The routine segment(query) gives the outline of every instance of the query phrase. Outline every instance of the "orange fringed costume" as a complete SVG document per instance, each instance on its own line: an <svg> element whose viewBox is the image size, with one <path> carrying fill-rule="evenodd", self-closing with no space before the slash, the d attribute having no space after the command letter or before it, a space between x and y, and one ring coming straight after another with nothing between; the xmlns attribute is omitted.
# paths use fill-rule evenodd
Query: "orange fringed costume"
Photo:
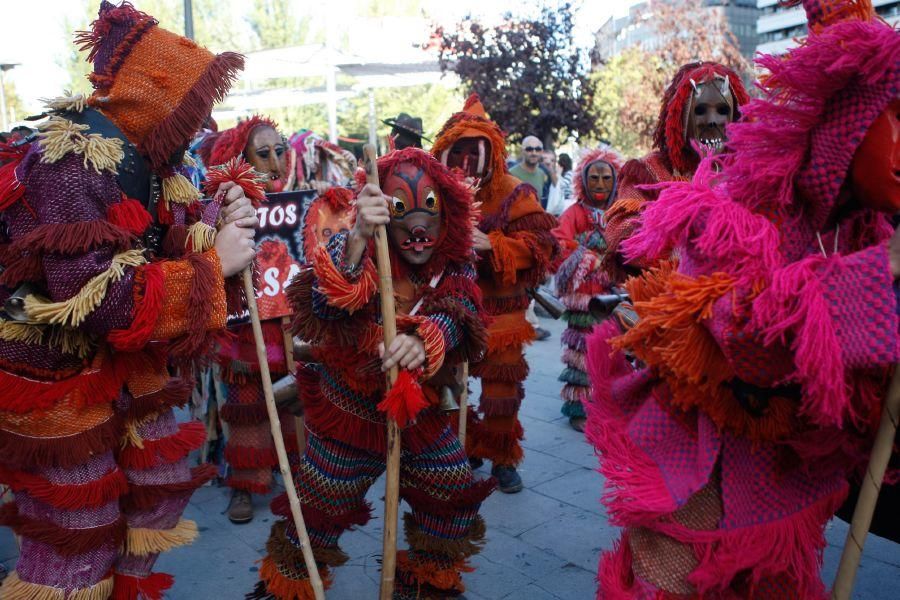
<svg viewBox="0 0 900 600"><path fill-rule="evenodd" d="M522 347L534 339L534 329L524 318L530 301L526 290L537 285L547 276L558 249L551 232L557 221L542 209L536 190L508 173L506 166L505 135L495 123L489 120L477 95L473 94L467 101L463 111L452 115L438 135L431 152L437 157L445 156L456 142L464 138L485 138L490 142L491 152L489 163L493 175L477 191L475 200L481 203L480 229L490 238L492 250L481 256L478 269L479 283L483 293L485 309L491 317L488 351L483 361L472 366L471 373L483 381L479 410L484 419L472 415L466 446L470 457L489 459L494 465L515 466L521 462L523 453L520 443L524 433L517 414L524 395L523 383L529 372Z"/></svg>

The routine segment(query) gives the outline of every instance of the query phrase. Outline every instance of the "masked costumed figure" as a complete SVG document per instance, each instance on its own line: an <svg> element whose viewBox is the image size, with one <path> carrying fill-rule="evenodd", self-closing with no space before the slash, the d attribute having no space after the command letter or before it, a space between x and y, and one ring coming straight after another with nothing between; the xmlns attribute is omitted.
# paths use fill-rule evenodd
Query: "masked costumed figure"
<svg viewBox="0 0 900 600"><path fill-rule="evenodd" d="M740 107L748 101L748 95L739 76L729 68L715 62L696 62L683 65L677 72L664 94L653 138L654 151L642 158L627 161L621 170L617 199L607 212L606 240L609 249L606 255L606 262L622 264L620 245L634 232L646 203L655 200L659 193L659 189L647 189L643 187L671 181L690 181L700 160L695 145L714 153L724 151L726 140L726 125L740 118ZM651 266L639 257L633 257L632 265L636 267Z"/></svg>
<svg viewBox="0 0 900 600"><path fill-rule="evenodd" d="M317 363L301 363L297 378L307 426L306 454L293 473L322 580L329 581L329 570L348 559L337 543L343 531L368 522L372 509L364 499L366 491L385 469L387 435L384 410L390 410L402 428L400 494L413 510L404 519L409 550L399 552L395 598L441 598L458 596L464 589L459 573L468 569L467 558L478 551L485 529L477 510L494 485L492 480L476 481L446 414L438 409L438 387L452 367L465 360L477 360L485 350L486 336L471 249L472 195L456 177L424 151L412 148L391 153L377 161L382 190L367 185L357 200L356 222L349 233L335 233L326 245L315 248L309 265L287 291L296 312L292 323L294 334L311 343ZM260 572L262 580L252 598L312 598L294 526L289 520L274 524ZM375 223L387 221L398 314L398 339L379 359L379 344L383 338L371 241ZM401 366L399 381L386 396L383 367ZM291 517L284 494L272 502L275 514Z"/></svg>
<svg viewBox="0 0 900 600"><path fill-rule="evenodd" d="M603 498L613 522L625 528L621 542L600 561L601 598L691 597L822 598L826 593L819 575L826 523L847 494L848 475L865 464L891 369L898 359L897 279L900 274L900 253L887 216L900 208L896 163L900 133L900 34L875 17L870 3L803 1L810 23L810 36L784 57L761 56L763 98L744 107L746 120L729 126L731 152L704 160L691 183L671 184L644 213L640 231L625 244L625 256L663 257L674 247L681 256L678 270L653 269L628 285L640 321L622 337L615 337L615 324L601 326L589 340L588 363L595 398L589 409L588 434L600 451L608 490ZM634 372L621 354L610 356L610 345L632 353L648 367Z"/></svg>
<svg viewBox="0 0 900 600"><path fill-rule="evenodd" d="M218 349L216 374L222 383L225 403L220 410L220 418L229 427L224 456L230 469L226 484L233 489L227 515L232 522L245 523L253 519L252 494L266 494L271 490L272 470L278 463L269 426L252 329L248 323L230 328L232 335L221 341ZM211 167L224 164L242 155L263 179L267 191L280 192L289 180L287 147L274 122L264 117L254 116L234 127L217 134L212 145L204 152L203 161ZM270 372L275 379L288 374L281 320L269 320L262 323ZM287 451L297 453L294 419L286 415L280 419ZM264 241L260 252L268 249ZM269 248L284 248L278 244Z"/></svg>
<svg viewBox="0 0 900 600"><path fill-rule="evenodd" d="M303 130L290 137L290 145L297 158L296 163L296 180L300 189L314 189L320 193L331 187L338 186L346 186L352 184L357 164L356 158L352 153L308 130Z"/></svg>
<svg viewBox="0 0 900 600"><path fill-rule="evenodd" d="M484 420L470 422L466 449L474 460L490 459L493 464L492 474L498 478L500 490L509 493L521 491L522 482L515 468L524 457L520 442L524 435L517 414L524 395L523 383L529 372L523 346L534 339L534 329L524 318L530 301L526 289L537 286L547 276L558 249L551 230L556 224L555 218L544 212L533 188L508 174L506 166L505 136L498 126L488 118L477 95L473 94L467 101L463 110L450 118L436 138L431 152L450 168L459 169L479 186L475 199L480 205L481 216L475 234L475 248L479 252L478 281L484 295L485 309L491 317L488 351L484 360L472 366L471 373L482 380L482 393L479 410Z"/></svg>
<svg viewBox="0 0 900 600"><path fill-rule="evenodd" d="M617 188L617 174L624 162L619 154L608 148L600 148L586 153L576 168L573 183L576 202L561 215L558 227L552 230L560 245L560 264L556 271L555 279L558 295L567 309L561 318L569 324L561 339L565 347L562 358L566 367L558 379L566 384L560 393L564 401L562 412L576 430L583 431L585 416L583 405L589 398L590 388L585 368L585 338L598 321L587 307L594 296L610 293L613 286L624 281L625 274L612 263L604 263L603 258L607 248L604 235L606 225L605 212L615 200ZM606 268L605 264L612 264L613 270Z"/></svg>
<svg viewBox="0 0 900 600"><path fill-rule="evenodd" d="M0 173L0 217L4 225L2 291L4 307L0 328L0 479L15 491L15 502L4 506L2 521L22 536L17 568L0 587L1 598L106 599L159 599L172 577L151 571L158 553L190 542L198 534L195 523L180 518L194 489L216 473L210 466L189 468L186 455L205 440L202 423L177 424L171 407L188 402L191 383L168 375L170 361L185 365L209 344L209 333L224 326L226 313L225 275L233 275L251 261L253 231L226 225L214 240L219 194L208 214L199 212L198 192L182 174L182 154L216 101L224 96L244 61L234 53L213 54L184 38L159 28L155 19L126 4L101 3L98 21L78 39L93 65L93 95L62 98L49 102L50 113L33 142L1 149L6 162ZM245 213L255 225L252 207L247 200Z"/></svg>

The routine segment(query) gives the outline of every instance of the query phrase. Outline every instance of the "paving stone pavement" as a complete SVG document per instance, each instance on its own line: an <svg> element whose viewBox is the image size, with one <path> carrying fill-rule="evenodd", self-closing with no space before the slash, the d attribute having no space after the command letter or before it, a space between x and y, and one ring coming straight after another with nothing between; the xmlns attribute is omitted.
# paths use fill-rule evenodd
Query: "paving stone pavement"
<svg viewBox="0 0 900 600"><path fill-rule="evenodd" d="M599 553L612 545L618 531L607 522L599 500L603 478L595 471L597 462L590 447L559 413L560 336L564 324L544 319L542 324L554 334L549 340L535 343L527 352L531 370L521 417L525 431L525 460L520 471L526 487L516 495L493 494L482 507L488 530L485 550L471 561L476 570L464 576L468 600L590 600L596 595L595 575ZM205 487L195 493L185 515L198 523L201 534L194 544L162 555L157 569L175 575L175 584L165 597L170 600L205 599L238 600L256 584L258 566L272 521L267 498L255 497L256 517L250 525L232 525L224 514L228 498L227 488ZM368 496L375 508L375 517L367 526L343 536L341 544L352 560L336 571L334 585L327 598L337 600L359 600L377 597L381 545L383 478L372 487ZM854 597L861 599L896 598L896 582L900 581L900 546L870 535L867 542ZM832 582L848 526L837 519L829 525L823 579ZM17 551L10 530L0 529L0 562L12 569ZM473 398L478 398L478 385L473 385ZM488 476L486 466L479 474Z"/></svg>

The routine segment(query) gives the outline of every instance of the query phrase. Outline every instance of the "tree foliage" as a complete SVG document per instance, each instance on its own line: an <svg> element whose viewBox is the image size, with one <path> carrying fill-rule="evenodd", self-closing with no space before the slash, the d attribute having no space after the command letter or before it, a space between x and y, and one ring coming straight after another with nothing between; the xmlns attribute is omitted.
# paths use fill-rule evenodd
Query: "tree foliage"
<svg viewBox="0 0 900 600"><path fill-rule="evenodd" d="M571 4L565 3L558 6L543 6L538 17L513 20L509 14L502 25L489 28L470 16L451 30L438 26L433 33L439 44L441 69L454 71L460 78L464 90L478 93L491 116L509 135L510 140L515 142L530 134L537 135L548 148L568 136L587 134L593 130L595 122L593 111L593 88L590 84L585 53L574 44L572 33L573 27Z"/></svg>
<svg viewBox="0 0 900 600"><path fill-rule="evenodd" d="M732 68L747 80L752 77L750 64L740 53L736 39L729 29L723 14L719 8L704 6L703 0L656 0L648 6L657 35L657 43L652 50L637 46L625 50L604 64L592 74L591 80L595 90L594 106L598 119L597 138L607 139L626 156L639 156L650 151L652 132L656 122L663 93L672 76L680 66L691 61L704 60L720 62Z"/></svg>

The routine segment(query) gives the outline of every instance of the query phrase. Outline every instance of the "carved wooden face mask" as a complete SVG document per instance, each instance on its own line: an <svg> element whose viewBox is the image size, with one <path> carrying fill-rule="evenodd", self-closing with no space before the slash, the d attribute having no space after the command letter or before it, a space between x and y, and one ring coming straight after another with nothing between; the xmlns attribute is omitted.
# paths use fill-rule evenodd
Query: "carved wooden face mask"
<svg viewBox="0 0 900 600"><path fill-rule="evenodd" d="M871 125L855 154L850 169L850 178L853 195L864 206L892 214L900 212L900 143L900 99L894 99Z"/></svg>
<svg viewBox="0 0 900 600"><path fill-rule="evenodd" d="M456 141L451 148L444 151L441 159L444 165L451 169L457 168L463 171L467 177L484 180L489 179L490 171L491 147L489 140L483 137L474 137L472 138L462 138Z"/></svg>
<svg viewBox="0 0 900 600"><path fill-rule="evenodd" d="M385 178L382 188L383 192L391 198L390 205L391 221L387 231L395 247L406 261L413 265L421 265L427 263L433 253L441 232L441 201L434 182L425 171L410 163L401 163Z"/></svg>
<svg viewBox="0 0 900 600"><path fill-rule="evenodd" d="M616 177L613 169L611 165L604 161L598 160L590 164L583 174L583 184L586 194L588 203L593 206L604 208L611 200L614 194L616 186Z"/></svg>
<svg viewBox="0 0 900 600"><path fill-rule="evenodd" d="M251 131L244 154L247 160L253 167L257 171L265 177L266 192L282 192L286 183L288 173L287 156L287 146L281 135L274 128L267 126L258 126Z"/></svg>
<svg viewBox="0 0 900 600"><path fill-rule="evenodd" d="M714 152L718 152L722 150L727 139L725 130L727 125L735 119L734 98L731 92L729 78L716 78L707 82L698 84L692 81L693 91L688 109L686 113L687 125L685 130L689 141L696 140Z"/></svg>

